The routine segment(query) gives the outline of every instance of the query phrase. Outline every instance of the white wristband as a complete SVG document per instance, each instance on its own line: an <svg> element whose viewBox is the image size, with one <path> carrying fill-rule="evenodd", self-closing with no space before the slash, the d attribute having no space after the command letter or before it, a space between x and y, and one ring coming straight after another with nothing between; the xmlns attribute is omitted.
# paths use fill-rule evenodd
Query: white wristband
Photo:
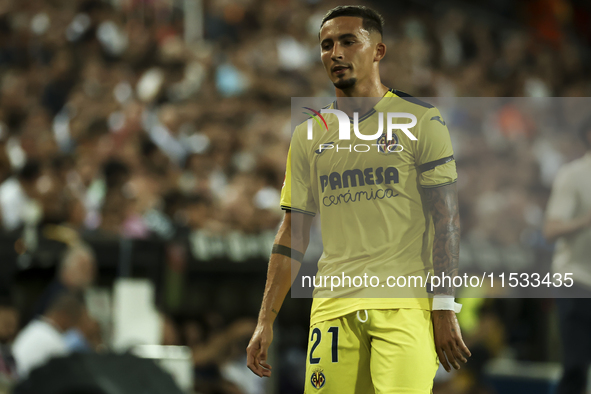
<svg viewBox="0 0 591 394"><path fill-rule="evenodd" d="M432 310L452 310L456 313L460 313L462 306L461 304L455 302L454 297L442 295L435 295L433 298Z"/></svg>

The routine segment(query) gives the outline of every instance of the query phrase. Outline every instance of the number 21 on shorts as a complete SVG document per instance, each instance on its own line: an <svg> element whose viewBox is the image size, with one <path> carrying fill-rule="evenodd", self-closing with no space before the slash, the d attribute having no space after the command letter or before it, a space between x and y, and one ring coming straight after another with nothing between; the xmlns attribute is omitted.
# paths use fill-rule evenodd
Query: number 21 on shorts
<svg viewBox="0 0 591 394"><path fill-rule="evenodd" d="M311 348L309 356L309 364L316 364L320 363L320 357L314 357L313 355L315 350L320 343L322 339L322 334L320 328L314 328L311 335L310 342L315 341ZM331 350L332 360L333 364L338 362L338 339L339 327L333 326L327 330L332 336Z"/></svg>

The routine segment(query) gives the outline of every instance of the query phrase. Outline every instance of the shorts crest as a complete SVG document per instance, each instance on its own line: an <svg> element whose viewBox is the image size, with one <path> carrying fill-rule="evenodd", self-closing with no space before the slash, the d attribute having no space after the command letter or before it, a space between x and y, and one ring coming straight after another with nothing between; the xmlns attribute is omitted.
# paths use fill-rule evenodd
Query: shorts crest
<svg viewBox="0 0 591 394"><path fill-rule="evenodd" d="M312 373L311 379L311 383L314 388L319 389L323 387L325 383L326 379L322 369L315 369Z"/></svg>

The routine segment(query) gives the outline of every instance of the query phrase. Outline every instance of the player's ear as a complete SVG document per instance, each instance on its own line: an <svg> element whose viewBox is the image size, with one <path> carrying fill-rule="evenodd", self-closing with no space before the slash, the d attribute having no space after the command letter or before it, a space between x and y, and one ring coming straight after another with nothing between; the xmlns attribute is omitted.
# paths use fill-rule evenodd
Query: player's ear
<svg viewBox="0 0 591 394"><path fill-rule="evenodd" d="M375 62L378 62L385 56L386 52L386 45L382 42L380 42L376 44L376 49L374 59Z"/></svg>

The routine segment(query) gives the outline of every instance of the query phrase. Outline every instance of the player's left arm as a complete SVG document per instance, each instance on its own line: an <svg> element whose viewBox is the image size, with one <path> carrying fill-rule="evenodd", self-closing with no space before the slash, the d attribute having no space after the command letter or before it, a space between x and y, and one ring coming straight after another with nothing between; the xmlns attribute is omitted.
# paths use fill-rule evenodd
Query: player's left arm
<svg viewBox="0 0 591 394"><path fill-rule="evenodd" d="M452 278L458 275L460 235L460 223L456 182L438 187L423 189L432 218L435 230L433 249L433 259L434 275L441 277L442 274ZM459 361L467 363L466 357L472 355L464 343L454 310L433 310L432 315L436 350L440 361L448 373L451 369L450 364L456 369L460 368ZM454 289L450 282L449 287L443 286L434 288L435 295L454 297Z"/></svg>
<svg viewBox="0 0 591 394"><path fill-rule="evenodd" d="M437 108L433 107L423 114L417 128L418 136L415 153L415 157L420 183L424 193L426 207L429 211L434 225L435 233L433 248L433 262L434 274L440 278L444 275L453 278L458 275L460 232L460 224L456 183L457 174L450 134L445 121ZM434 289L435 296L432 314L436 349L441 363L447 371L451 370L450 365L456 369L460 369L460 362L466 362L466 356L470 356L470 352L463 342L458 322L454 310L454 289L450 282L441 285L449 284L449 287L438 287Z"/></svg>

